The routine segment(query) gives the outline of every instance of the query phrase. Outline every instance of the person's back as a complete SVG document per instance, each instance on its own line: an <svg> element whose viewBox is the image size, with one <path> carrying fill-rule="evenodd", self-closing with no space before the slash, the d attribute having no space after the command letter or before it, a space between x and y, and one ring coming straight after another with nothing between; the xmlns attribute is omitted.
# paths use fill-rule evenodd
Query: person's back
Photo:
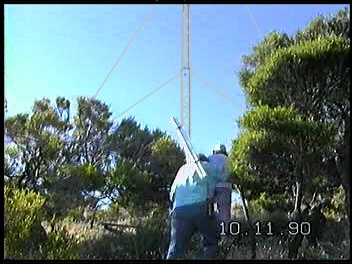
<svg viewBox="0 0 352 264"><path fill-rule="evenodd" d="M210 164L211 164L217 168L223 175L222 176L222 182L227 182L229 177L228 158L225 154L220 153L217 153L213 154L208 157Z"/></svg>
<svg viewBox="0 0 352 264"><path fill-rule="evenodd" d="M171 220L171 236L167 259L173 259L182 257L184 255L185 245L191 238L194 232L198 230L202 234L205 258L214 258L216 254L218 241L216 222L214 216L214 212L209 211L209 198L212 198L215 188L216 183L221 181L220 174L216 168L206 161L202 161L201 164L207 174L203 178L197 174L194 163L183 165L179 170L172 185L170 193L170 197L172 201Z"/></svg>
<svg viewBox="0 0 352 264"><path fill-rule="evenodd" d="M210 163L214 166L220 171L221 175L222 181L217 183L215 189L214 200L216 207L215 216L219 226L220 222L225 222L226 224L225 230L227 230L227 226L231 220L231 202L232 188L232 184L229 180L229 170L228 159L226 149L224 145L219 144L212 150L213 154L208 157Z"/></svg>
<svg viewBox="0 0 352 264"><path fill-rule="evenodd" d="M205 171L207 175L206 177L202 178L197 174L195 166L197 166L194 163L184 164L179 170L174 181L172 186L170 195L175 197L169 197L174 200L173 204L173 208L207 201L207 200L215 188L216 184L220 181L219 174L216 170L216 168L209 163L202 161L201 164Z"/></svg>

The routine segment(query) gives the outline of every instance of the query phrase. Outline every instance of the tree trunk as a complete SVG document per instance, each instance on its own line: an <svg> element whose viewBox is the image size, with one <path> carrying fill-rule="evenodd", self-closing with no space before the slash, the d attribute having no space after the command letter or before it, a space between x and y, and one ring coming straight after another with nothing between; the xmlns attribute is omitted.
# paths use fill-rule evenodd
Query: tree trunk
<svg viewBox="0 0 352 264"><path fill-rule="evenodd" d="M90 229L93 229L95 220L98 207L97 207L99 200L97 200L94 204L93 209L93 213L91 217L90 224Z"/></svg>
<svg viewBox="0 0 352 264"><path fill-rule="evenodd" d="M251 259L255 259L256 257L256 240L254 230L254 228L251 228L251 220L250 218L248 209L243 191L242 190L242 189L237 187L242 203L243 211L246 220L250 225L250 227L248 231L250 236L251 257Z"/></svg>
<svg viewBox="0 0 352 264"><path fill-rule="evenodd" d="M242 207L244 215L246 220L249 221L250 217L249 218L249 213L247 205L245 201L245 198L243 193L241 189L238 189L238 193L239 191L240 198L242 202Z"/></svg>
<svg viewBox="0 0 352 264"><path fill-rule="evenodd" d="M296 181L296 186L295 203L294 212L301 212L301 208L303 196L302 185L302 183L298 181Z"/></svg>
<svg viewBox="0 0 352 264"><path fill-rule="evenodd" d="M337 165L337 171L339 174L341 181L345 194L345 202L344 200L345 206L346 214L350 222L350 168L350 136L349 129L345 132L344 139L344 147L342 151L339 154Z"/></svg>
<svg viewBox="0 0 352 264"><path fill-rule="evenodd" d="M90 222L90 229L93 229L96 215L97 209L95 206Z"/></svg>
<svg viewBox="0 0 352 264"><path fill-rule="evenodd" d="M343 187L345 191L345 207L348 219L350 222L350 135L349 131L347 131L345 137L345 157L343 166L344 172L342 175L343 183Z"/></svg>
<svg viewBox="0 0 352 264"><path fill-rule="evenodd" d="M309 206L313 206L316 199L316 192L314 192L310 203L309 202Z"/></svg>
<svg viewBox="0 0 352 264"><path fill-rule="evenodd" d="M295 222L299 225L302 220L302 215L301 208L303 196L302 183L301 181L297 179L296 183L295 198L295 204L294 209L290 218L292 218L290 220L291 222ZM298 234L289 238L288 245L288 255L289 259L296 259L298 256L298 252L301 245L304 237L299 232Z"/></svg>
<svg viewBox="0 0 352 264"><path fill-rule="evenodd" d="M345 190L345 207L348 219L350 222L350 192L348 187L348 190Z"/></svg>

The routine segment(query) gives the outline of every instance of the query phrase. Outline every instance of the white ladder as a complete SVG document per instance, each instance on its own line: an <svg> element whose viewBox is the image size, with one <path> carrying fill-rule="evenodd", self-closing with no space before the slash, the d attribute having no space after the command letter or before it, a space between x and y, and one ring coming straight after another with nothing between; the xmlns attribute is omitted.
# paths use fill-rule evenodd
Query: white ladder
<svg viewBox="0 0 352 264"><path fill-rule="evenodd" d="M206 173L199 160L193 148L189 138L187 134L184 130L181 124L178 120L177 118L173 117L171 119L172 123L176 126L177 133L179 138L181 142L181 145L185 153L186 157L186 162L189 163L195 163L196 165L196 170L198 175L202 178L206 176Z"/></svg>

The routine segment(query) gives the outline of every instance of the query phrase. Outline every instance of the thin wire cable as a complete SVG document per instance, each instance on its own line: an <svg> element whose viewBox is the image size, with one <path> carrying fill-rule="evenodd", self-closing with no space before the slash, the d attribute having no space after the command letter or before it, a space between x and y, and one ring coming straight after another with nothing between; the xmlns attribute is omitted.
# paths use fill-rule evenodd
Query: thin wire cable
<svg viewBox="0 0 352 264"><path fill-rule="evenodd" d="M140 103L148 97L153 94L158 90L160 89L173 80L181 74L179 73L177 74L172 78L168 81L163 84L147 95L134 104L123 112L111 120L114 121L119 117L128 111L132 108Z"/></svg>
<svg viewBox="0 0 352 264"><path fill-rule="evenodd" d="M114 121L119 117L128 111L132 108L140 103L160 89L173 80L179 76L180 76L181 73L177 73L176 75L160 86L144 97L130 107L120 114L114 118L113 117L112 122ZM23 135L20 136L23 138L33 140L34 142L38 142L39 140L34 138ZM12 134L6 131L4 133L8 135L11 140L12 138ZM74 140L73 142L75 142Z"/></svg>
<svg viewBox="0 0 352 264"><path fill-rule="evenodd" d="M211 88L227 99L240 108L245 111L246 109L239 104L234 101L230 98L224 94L219 90L214 87L210 84L201 78L192 71L192 75L193 75L201 81L208 85Z"/></svg>
<svg viewBox="0 0 352 264"><path fill-rule="evenodd" d="M253 22L254 22L254 24L256 27L261 37L262 37L262 35L261 31L260 31L258 26L255 20L254 19L254 18L251 13L249 9L248 5L245 5L251 17Z"/></svg>
<svg viewBox="0 0 352 264"><path fill-rule="evenodd" d="M109 77L118 63L121 59L124 54L128 48L139 31L153 10L155 8L156 4L154 4L141 23L135 33L132 37L127 45L118 59L115 63L114 65L101 85L97 91L93 98L97 98L96 97Z"/></svg>

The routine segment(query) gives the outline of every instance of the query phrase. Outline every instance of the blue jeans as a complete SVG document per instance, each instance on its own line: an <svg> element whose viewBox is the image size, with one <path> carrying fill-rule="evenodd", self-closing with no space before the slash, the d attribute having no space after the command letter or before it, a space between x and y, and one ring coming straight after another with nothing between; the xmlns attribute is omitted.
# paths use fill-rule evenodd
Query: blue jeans
<svg viewBox="0 0 352 264"><path fill-rule="evenodd" d="M214 259L217 255L219 235L218 235L216 221L214 215L210 216L208 214L207 202L204 202L175 208L175 209L171 214L171 230L170 243L166 259L174 259L183 258L185 251L185 246L190 240L193 234L197 231L201 233L203 240L204 259Z"/></svg>
<svg viewBox="0 0 352 264"><path fill-rule="evenodd" d="M215 213L215 218L217 221L219 229L220 227L220 223L225 221L226 225L226 230L231 220L231 201L232 189L225 188L219 187L221 188L216 188L215 191L214 200L217 206L217 210Z"/></svg>

